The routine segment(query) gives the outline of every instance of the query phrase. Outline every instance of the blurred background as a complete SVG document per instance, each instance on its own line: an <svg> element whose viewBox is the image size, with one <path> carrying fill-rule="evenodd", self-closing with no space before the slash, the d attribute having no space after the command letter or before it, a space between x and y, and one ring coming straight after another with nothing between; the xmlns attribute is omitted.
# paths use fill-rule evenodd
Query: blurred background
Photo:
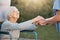
<svg viewBox="0 0 60 40"><path fill-rule="evenodd" d="M43 16L44 18L48 18L53 16L53 1L55 0L12 0L12 4L10 5L15 6L16 6L20 12L20 19L19 17L18 22L23 22L31 19L39 15ZM45 26L38 25L38 28L35 30L38 34L38 39L43 40L58 40L58 34L56 30L55 24L51 25L53 24L49 24ZM21 37L28 38L34 39L33 38L35 37L30 34L25 35L24 33L21 33Z"/></svg>

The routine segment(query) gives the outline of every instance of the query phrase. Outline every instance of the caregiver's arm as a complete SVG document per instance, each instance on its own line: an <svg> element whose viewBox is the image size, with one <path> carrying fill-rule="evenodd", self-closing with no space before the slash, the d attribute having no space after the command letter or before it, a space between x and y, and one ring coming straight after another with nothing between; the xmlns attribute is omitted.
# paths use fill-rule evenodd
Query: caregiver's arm
<svg viewBox="0 0 60 40"><path fill-rule="evenodd" d="M47 18L46 21L48 23L54 23L58 21L60 21L60 10L57 10L56 13L56 15L50 18Z"/></svg>

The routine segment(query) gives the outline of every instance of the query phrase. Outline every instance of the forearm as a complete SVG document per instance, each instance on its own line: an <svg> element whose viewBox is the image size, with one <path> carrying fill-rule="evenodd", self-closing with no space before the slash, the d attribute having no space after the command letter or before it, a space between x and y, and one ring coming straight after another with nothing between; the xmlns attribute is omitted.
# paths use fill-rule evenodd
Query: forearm
<svg viewBox="0 0 60 40"><path fill-rule="evenodd" d="M60 16L56 15L50 18L47 18L46 21L47 23L51 23L51 24L56 22L59 21L60 21Z"/></svg>
<svg viewBox="0 0 60 40"><path fill-rule="evenodd" d="M34 23L32 25L32 20L29 20L21 23L19 23L21 31L22 30L34 30L36 27Z"/></svg>
<svg viewBox="0 0 60 40"><path fill-rule="evenodd" d="M47 20L47 23L54 23L58 21L60 21L60 10L56 10L56 15L50 18L45 19Z"/></svg>

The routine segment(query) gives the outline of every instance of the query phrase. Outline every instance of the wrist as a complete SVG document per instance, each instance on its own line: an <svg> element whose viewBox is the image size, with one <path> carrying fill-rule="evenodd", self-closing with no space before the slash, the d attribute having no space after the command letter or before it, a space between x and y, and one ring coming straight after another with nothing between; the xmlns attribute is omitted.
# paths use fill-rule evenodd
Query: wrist
<svg viewBox="0 0 60 40"><path fill-rule="evenodd" d="M48 25L49 22L51 25L51 22L49 18L45 19Z"/></svg>
<svg viewBox="0 0 60 40"><path fill-rule="evenodd" d="M48 24L49 23L49 19L45 19L46 23Z"/></svg>
<svg viewBox="0 0 60 40"><path fill-rule="evenodd" d="M32 19L31 22L34 23L35 21L36 20Z"/></svg>

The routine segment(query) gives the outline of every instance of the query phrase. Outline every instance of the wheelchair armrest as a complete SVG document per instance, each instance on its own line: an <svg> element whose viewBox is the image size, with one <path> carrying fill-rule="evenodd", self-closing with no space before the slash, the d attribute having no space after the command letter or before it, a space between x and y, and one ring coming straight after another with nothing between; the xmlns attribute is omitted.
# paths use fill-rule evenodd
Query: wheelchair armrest
<svg viewBox="0 0 60 40"><path fill-rule="evenodd" d="M22 32L33 32L35 30L21 30L23 31L19 31Z"/></svg>
<svg viewBox="0 0 60 40"><path fill-rule="evenodd" d="M0 34L5 34L9 35L9 32L0 31Z"/></svg>

